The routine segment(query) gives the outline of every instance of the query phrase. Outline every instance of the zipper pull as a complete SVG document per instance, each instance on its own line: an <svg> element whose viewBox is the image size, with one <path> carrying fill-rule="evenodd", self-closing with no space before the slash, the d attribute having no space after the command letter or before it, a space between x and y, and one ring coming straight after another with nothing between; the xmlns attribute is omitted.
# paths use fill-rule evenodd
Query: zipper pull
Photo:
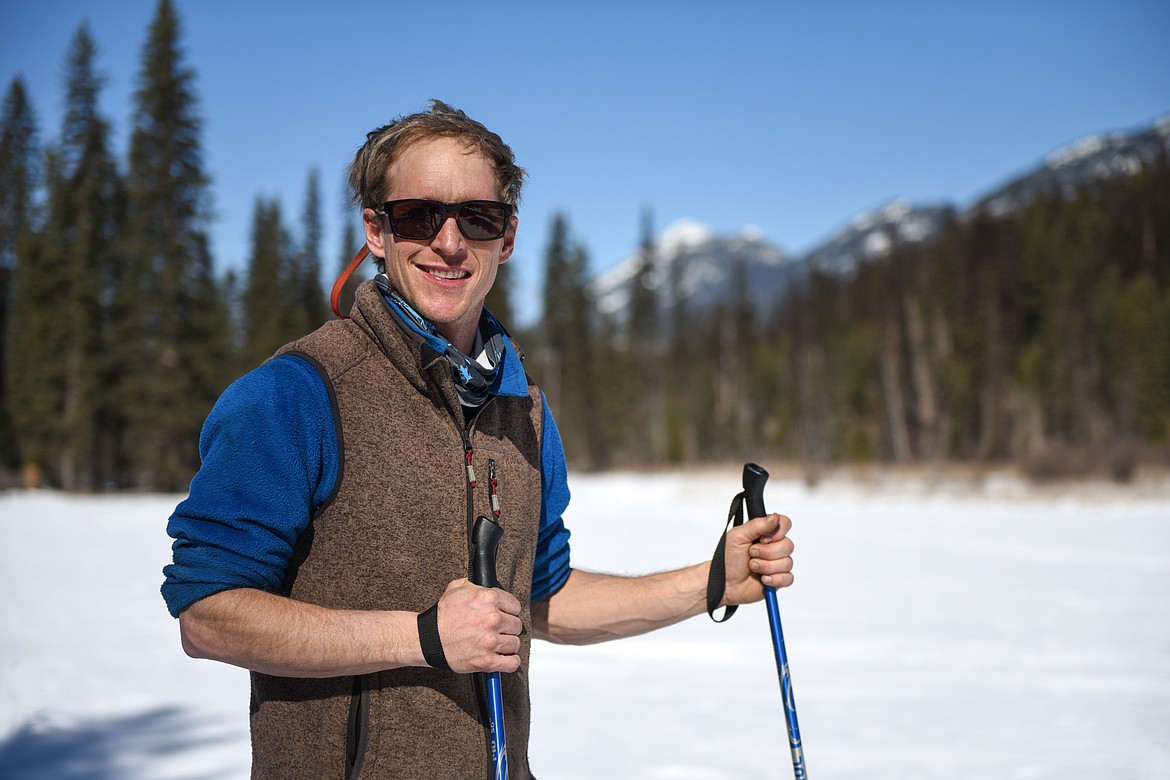
<svg viewBox="0 0 1170 780"><path fill-rule="evenodd" d="M477 485L476 475L472 463L473 449L470 447L466 447L465 454L466 467L469 484L474 489Z"/></svg>
<svg viewBox="0 0 1170 780"><path fill-rule="evenodd" d="M498 484L494 459L488 459L489 481L489 492L491 507L495 520L499 523L500 511L500 501L498 493Z"/></svg>

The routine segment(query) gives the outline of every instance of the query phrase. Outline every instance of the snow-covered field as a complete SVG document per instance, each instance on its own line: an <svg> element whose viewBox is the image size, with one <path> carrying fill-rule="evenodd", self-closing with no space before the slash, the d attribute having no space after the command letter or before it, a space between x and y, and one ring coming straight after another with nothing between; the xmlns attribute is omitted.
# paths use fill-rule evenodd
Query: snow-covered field
<svg viewBox="0 0 1170 780"><path fill-rule="evenodd" d="M817 780L1095 779L1150 780L1170 778L1170 482L1158 481L1134 489L1082 485L1036 491L1004 476L973 484L961 479L825 480L817 488L773 476L765 495L768 507L794 517L798 582L779 598L809 772ZM170 547L163 526L178 496L75 497L50 492L0 494L0 778L157 780L240 779L248 775L247 676L242 670L185 657L157 589ZM649 636L586 648L534 646L532 764L543 780L596 778L699 779L793 776L764 608L754 604L719 626L703 617ZM734 470L686 474L577 476L570 513L575 566L638 574L698 561L711 555L739 478Z"/></svg>

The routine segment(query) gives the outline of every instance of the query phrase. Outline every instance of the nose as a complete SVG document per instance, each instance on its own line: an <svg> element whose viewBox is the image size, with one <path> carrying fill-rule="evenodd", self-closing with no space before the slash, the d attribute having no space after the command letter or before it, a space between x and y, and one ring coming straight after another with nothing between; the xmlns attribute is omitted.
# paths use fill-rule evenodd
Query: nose
<svg viewBox="0 0 1170 780"><path fill-rule="evenodd" d="M449 216L443 223L439 231L432 240L431 245L432 250L442 255L452 255L461 251L465 246L462 234L459 229L454 216Z"/></svg>

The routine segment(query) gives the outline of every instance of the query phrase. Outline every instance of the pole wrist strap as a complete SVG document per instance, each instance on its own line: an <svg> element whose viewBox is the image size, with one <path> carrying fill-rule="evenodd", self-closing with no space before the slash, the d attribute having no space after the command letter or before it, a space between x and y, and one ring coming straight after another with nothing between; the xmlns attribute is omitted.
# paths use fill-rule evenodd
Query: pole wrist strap
<svg viewBox="0 0 1170 780"><path fill-rule="evenodd" d="M725 622L737 611L737 605L730 605L726 607L722 617L716 618L715 612L719 607L724 595L726 586L725 555L725 548L727 531L744 523L744 504L746 493L741 491L732 501L729 511L727 523L717 545L710 567L707 588L707 611L712 620L718 623Z"/></svg>
<svg viewBox="0 0 1170 780"><path fill-rule="evenodd" d="M417 623L419 638L422 651L427 664L433 668L450 671L450 667L445 657L438 629L437 620L438 603L418 615Z"/></svg>

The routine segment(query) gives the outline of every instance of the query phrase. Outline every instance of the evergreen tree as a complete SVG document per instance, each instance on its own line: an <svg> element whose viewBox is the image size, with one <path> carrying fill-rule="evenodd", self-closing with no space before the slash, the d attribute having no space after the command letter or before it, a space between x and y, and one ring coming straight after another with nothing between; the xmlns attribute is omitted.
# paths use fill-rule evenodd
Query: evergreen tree
<svg viewBox="0 0 1170 780"><path fill-rule="evenodd" d="M689 347L695 339L695 328L690 319L683 293L683 263L677 261L671 264L668 283L669 301L669 343L665 359L664 417L666 428L665 457L668 463L679 464L695 457L693 394L690 389L692 362L689 357Z"/></svg>
<svg viewBox="0 0 1170 780"><path fill-rule="evenodd" d="M127 176L130 220L126 251L127 267L118 289L119 402L128 415L125 447L130 466L124 482L161 489L182 489L198 465L197 442L202 421L227 378L229 364L227 322L208 246L209 182L204 170L193 74L183 63L179 22L170 0L160 0L143 51L133 120Z"/></svg>
<svg viewBox="0 0 1170 780"><path fill-rule="evenodd" d="M16 77L10 84L5 96L0 121L0 269L11 271L16 265L19 240L33 226L34 197L39 175L38 157L40 152L37 139L38 133L35 115L22 78Z"/></svg>
<svg viewBox="0 0 1170 780"><path fill-rule="evenodd" d="M297 274L287 274L293 254L290 237L283 223L278 201L257 198L253 213L252 244L246 284L242 296L242 305L245 325L244 362L251 367L269 358L277 348L304 333L305 318L302 304L297 295L303 288Z"/></svg>
<svg viewBox="0 0 1170 780"><path fill-rule="evenodd" d="M321 259L323 230L321 215L320 179L318 170L314 169L310 172L307 184L301 220L302 235L298 250L289 268L280 270L290 276L291 298L286 304L294 307L295 311L290 324L290 338L308 333L323 323L328 316L328 303L321 281L322 263Z"/></svg>
<svg viewBox="0 0 1170 780"><path fill-rule="evenodd" d="M570 431L576 427L575 410L566 400L572 391L565 389L565 366L574 337L573 313L568 303L571 285L571 248L567 218L560 212L553 216L548 245L545 251L545 265L540 334L541 341L537 348L534 370L540 380L560 425L571 441L577 441Z"/></svg>
<svg viewBox="0 0 1170 780"><path fill-rule="evenodd" d="M76 34L68 56L66 74L67 107L59 150L63 170L50 194L50 227L44 239L47 254L61 258L52 264L57 268L57 296L66 328L61 349L53 351L64 363L60 421L62 432L58 472L63 488L88 490L117 478L112 427L117 414L107 401L115 367L106 362L109 349L108 308L116 286L120 262L118 244L123 229L125 198L119 170L109 148L110 127L98 111L98 98L102 83L93 66L98 48L84 25Z"/></svg>
<svg viewBox="0 0 1170 780"><path fill-rule="evenodd" d="M91 489L104 480L106 417L105 313L123 212L122 192L117 167L108 148L109 126L97 111L101 80L93 67L97 48L84 25L73 38L64 69L66 109L60 140L47 157L47 220L41 234L27 243L28 251L23 253L16 307L20 323L14 328L12 401L20 408L16 430L31 471L45 470L48 480L69 490Z"/></svg>
<svg viewBox="0 0 1170 780"><path fill-rule="evenodd" d="M9 86L0 115L0 471L16 470L22 459L15 421L22 413L21 407L29 394L19 386L30 387L25 369L36 347L16 327L21 324L30 325L26 318L36 312L37 300L18 286L22 277L27 278L41 270L35 267L31 244L34 229L35 195L40 172L38 160L40 154L36 118L22 79L18 77Z"/></svg>
<svg viewBox="0 0 1170 780"><path fill-rule="evenodd" d="M555 214L545 257L545 278L538 365L538 372L558 421L568 456L576 463L587 466L596 466L606 461L604 441L596 424L598 387L595 369L593 306L588 286L588 256L584 248L574 243L570 237L567 218L562 214Z"/></svg>
<svg viewBox="0 0 1170 780"><path fill-rule="evenodd" d="M639 423L639 432L630 439L631 455L639 462L658 462L664 457L667 447L667 419L663 396L663 384L661 375L660 314L657 279L659 262L654 238L652 211L648 207L642 212L640 250L638 266L631 282L628 330L628 341L640 386L634 397L634 414Z"/></svg>
<svg viewBox="0 0 1170 780"><path fill-rule="evenodd" d="M571 341L572 316L565 303L570 282L570 248L567 219L564 214L558 213L553 216L548 245L545 251L545 264L541 322L542 348L546 353L541 357L543 383L559 397L561 378L561 363Z"/></svg>
<svg viewBox="0 0 1170 780"><path fill-rule="evenodd" d="M656 349L659 330L659 309L656 285L657 263L657 256L653 231L653 212L648 208L643 211L641 223L641 237L639 261L631 286L629 313L629 333L632 344L639 349Z"/></svg>

